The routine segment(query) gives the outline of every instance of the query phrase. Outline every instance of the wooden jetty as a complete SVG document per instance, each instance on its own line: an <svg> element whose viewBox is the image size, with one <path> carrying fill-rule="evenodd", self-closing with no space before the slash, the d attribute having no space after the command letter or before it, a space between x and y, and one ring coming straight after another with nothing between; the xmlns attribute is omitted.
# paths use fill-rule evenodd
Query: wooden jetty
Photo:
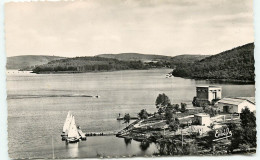
<svg viewBox="0 0 260 160"><path fill-rule="evenodd" d="M114 135L117 133L115 132L88 132L84 135L88 137L89 136L109 136Z"/></svg>
<svg viewBox="0 0 260 160"><path fill-rule="evenodd" d="M140 118L137 117L130 117L130 120L136 120ZM117 117L117 120L124 120L124 117Z"/></svg>

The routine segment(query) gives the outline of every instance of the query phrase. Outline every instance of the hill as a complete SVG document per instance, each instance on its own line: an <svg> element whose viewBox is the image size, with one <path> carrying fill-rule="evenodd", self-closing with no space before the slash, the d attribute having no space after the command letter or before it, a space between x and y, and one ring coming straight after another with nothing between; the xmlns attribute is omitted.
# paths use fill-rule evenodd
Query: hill
<svg viewBox="0 0 260 160"><path fill-rule="evenodd" d="M105 54L92 57L77 57L51 61L46 64L41 65L34 68L33 71L36 73L60 72L78 72L101 71L123 70L130 69L139 69L160 68L174 68L178 65L184 63L193 63L194 61L201 60L207 56L195 55L183 55L174 57L155 55L148 55L133 53L124 53L122 54Z"/></svg>
<svg viewBox="0 0 260 160"><path fill-rule="evenodd" d="M191 63L199 61L207 57L209 57L209 55L190 55L186 54L188 55L179 55L171 58L171 62L176 64L183 63Z"/></svg>
<svg viewBox="0 0 260 160"><path fill-rule="evenodd" d="M157 55L148 54L132 53L122 53L118 54L101 54L96 56L98 57L111 58L120 60L125 61L141 61L148 65L149 65L150 68L154 68L163 67L174 68L180 64L193 63L200 60L205 58L209 56L210 55L180 55L172 57L171 56Z"/></svg>
<svg viewBox="0 0 260 160"><path fill-rule="evenodd" d="M210 56L191 64L182 64L177 66L173 73L174 76L198 79L216 79L235 80L250 81L254 81L254 69L255 71L254 64L254 43L250 43L245 45L234 48L230 50L225 51L216 55Z"/></svg>
<svg viewBox="0 0 260 160"><path fill-rule="evenodd" d="M36 67L33 70L34 73L57 73L61 72L74 73L86 72L95 71L110 71L117 70L138 69L148 69L149 67L142 62L140 61L121 61L116 59L99 57L74 57L76 58L71 58L56 60L47 63Z"/></svg>
<svg viewBox="0 0 260 160"><path fill-rule="evenodd" d="M170 56L158 55L147 54L133 53L121 53L117 54L101 54L97 55L97 57L110 58L116 59L124 61L137 61L139 60L144 62L151 61L165 60L169 60L171 58Z"/></svg>
<svg viewBox="0 0 260 160"><path fill-rule="evenodd" d="M53 56L37 55L25 55L21 56L7 57L7 61L6 68L9 69L19 69L28 70L33 69L31 68L37 65L40 65L45 64L51 61L56 60L63 59L64 57Z"/></svg>

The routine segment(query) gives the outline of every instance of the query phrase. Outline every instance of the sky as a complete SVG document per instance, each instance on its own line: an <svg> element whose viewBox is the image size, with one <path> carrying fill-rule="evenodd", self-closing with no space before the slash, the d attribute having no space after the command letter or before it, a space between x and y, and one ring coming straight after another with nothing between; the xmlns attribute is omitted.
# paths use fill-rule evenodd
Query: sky
<svg viewBox="0 0 260 160"><path fill-rule="evenodd" d="M83 56L93 56L99 54L135 53L154 54L173 56L184 54L216 54L229 49L249 43L254 41L253 18L253 0L80 0L75 1L41 2L10 2L5 4L5 35L6 53L8 57L22 55L52 55L68 57Z"/></svg>

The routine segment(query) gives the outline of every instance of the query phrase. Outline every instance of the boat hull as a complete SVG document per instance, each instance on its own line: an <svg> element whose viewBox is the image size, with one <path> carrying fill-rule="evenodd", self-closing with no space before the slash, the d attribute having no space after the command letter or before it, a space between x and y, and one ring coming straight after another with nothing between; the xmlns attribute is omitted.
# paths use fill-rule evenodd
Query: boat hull
<svg viewBox="0 0 260 160"><path fill-rule="evenodd" d="M78 138L67 138L66 141L68 143L75 143L79 142L80 139Z"/></svg>
<svg viewBox="0 0 260 160"><path fill-rule="evenodd" d="M68 135L64 132L62 132L61 136L63 141L67 139L68 137Z"/></svg>
<svg viewBox="0 0 260 160"><path fill-rule="evenodd" d="M64 141L69 137L66 136L62 136L62 141Z"/></svg>

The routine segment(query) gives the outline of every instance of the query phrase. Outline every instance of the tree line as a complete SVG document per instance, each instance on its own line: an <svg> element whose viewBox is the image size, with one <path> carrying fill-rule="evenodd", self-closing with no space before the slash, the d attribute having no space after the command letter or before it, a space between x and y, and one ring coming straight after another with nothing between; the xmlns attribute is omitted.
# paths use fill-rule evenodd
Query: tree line
<svg viewBox="0 0 260 160"><path fill-rule="evenodd" d="M222 79L237 80L241 80L254 81L255 74L254 73L255 68L254 65L254 45L255 44L252 43L239 47L233 49L213 56L208 57L196 62L192 63L185 63L177 65L176 69L173 71L173 75L179 77L184 77L198 79Z"/></svg>
<svg viewBox="0 0 260 160"><path fill-rule="evenodd" d="M123 61L115 59L110 58L96 57L74 57L76 58L71 58L52 61L46 64L37 66L33 68L33 72L35 73L48 72L59 72L70 71L79 72L100 71L107 71L120 70L124 70L135 69L133 70L143 69L156 68L169 67L167 62L163 62L159 61L160 62L153 62L145 63L139 60L135 61Z"/></svg>

